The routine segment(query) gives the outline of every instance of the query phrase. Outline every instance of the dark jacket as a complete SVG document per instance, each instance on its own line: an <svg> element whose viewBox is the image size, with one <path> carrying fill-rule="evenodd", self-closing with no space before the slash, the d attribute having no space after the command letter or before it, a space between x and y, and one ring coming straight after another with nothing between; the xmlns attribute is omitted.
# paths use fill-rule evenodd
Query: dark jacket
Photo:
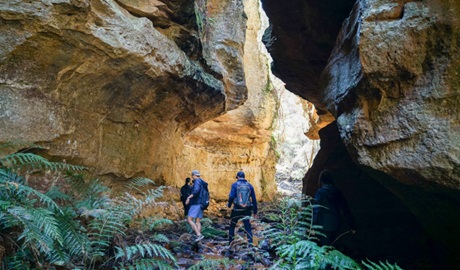
<svg viewBox="0 0 460 270"><path fill-rule="evenodd" d="M337 231L340 229L341 221L341 210L345 218L353 230L355 228L355 224L347 203L343 195L339 189L332 185L327 184L320 188L315 194L315 201L317 205L321 205L323 207L315 207L313 211L314 212L313 221L314 219L314 224L323 226L323 231Z"/></svg>
<svg viewBox="0 0 460 270"><path fill-rule="evenodd" d="M239 179L239 180L235 182L232 184L230 194L229 193L228 207L231 207L237 195L237 187L239 183L243 183L248 181L244 179ZM253 186L249 183L248 182L249 188L250 186L251 191L250 195L253 208L253 213L256 214L257 214L258 210L257 206L257 202L255 192Z"/></svg>
<svg viewBox="0 0 460 270"><path fill-rule="evenodd" d="M200 203L200 193L202 188L208 185L203 179L199 178L198 178L196 179L195 180L192 189L191 194L193 194L193 198L190 199L189 205L199 205Z"/></svg>
<svg viewBox="0 0 460 270"><path fill-rule="evenodd" d="M180 196L180 200L181 200L184 205L187 198L191 193L192 189L192 186L188 185L190 184L186 184L182 186L180 191L181 195Z"/></svg>

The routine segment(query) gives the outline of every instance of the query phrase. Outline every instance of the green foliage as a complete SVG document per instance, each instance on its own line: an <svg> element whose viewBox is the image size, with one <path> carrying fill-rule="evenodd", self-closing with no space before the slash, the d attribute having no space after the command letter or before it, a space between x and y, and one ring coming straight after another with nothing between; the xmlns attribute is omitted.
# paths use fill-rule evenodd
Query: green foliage
<svg viewBox="0 0 460 270"><path fill-rule="evenodd" d="M390 264L388 261L384 262L379 262L378 264L369 260L365 261L362 261L362 264L368 268L368 270L403 270L398 265L394 264Z"/></svg>
<svg viewBox="0 0 460 270"><path fill-rule="evenodd" d="M206 239L218 237L225 237L227 236L227 232L210 227L206 227L202 229L202 232L201 232Z"/></svg>
<svg viewBox="0 0 460 270"><path fill-rule="evenodd" d="M363 269L363 267L352 259L330 246L319 247L315 241L317 235L321 235L321 227L313 224L313 208L322 206L313 205L309 198L282 198L278 203L279 207L278 213L270 213L270 217L276 221L264 232L264 236L268 239L275 248L278 259L270 269ZM402 270L399 266L381 262L377 263L369 261L361 263L370 270Z"/></svg>
<svg viewBox="0 0 460 270"><path fill-rule="evenodd" d="M8 251L2 262L11 269L45 268L52 264L74 268L94 269L116 262L121 268L136 269L172 269L171 263L175 266L175 259L169 251L157 243L166 243L170 241L165 235L158 233L153 236L151 242L128 247L117 247L117 258L108 256L114 248L115 238L126 234L128 227L135 219L139 219L140 213L162 196L163 187L141 191L141 187L152 184L151 179L137 178L127 183L128 190L138 192L137 196L127 193L111 198L109 189L96 179L87 181L82 174L73 172L83 170L83 167L50 161L33 153L13 153L0 158L0 230L3 238L9 239L17 249ZM54 184L45 194L27 185L25 178L18 173L30 174L42 170L67 170L68 192L63 192ZM150 223L150 229L172 222L164 218ZM0 149L8 149L12 147L0 145Z"/></svg>
<svg viewBox="0 0 460 270"><path fill-rule="evenodd" d="M140 244L123 248L116 247L117 252L116 253L116 259L123 258L123 256L127 260L131 260L134 258L139 256L143 258L147 255L150 257L157 256L165 259L169 259L175 262L175 259L168 250L161 246L156 244L146 243L142 243L144 244Z"/></svg>
<svg viewBox="0 0 460 270"><path fill-rule="evenodd" d="M51 162L34 154L26 153L13 153L0 158L0 231L15 243L18 248L13 254L9 254L4 260L5 264L15 269L22 269L17 265L24 265L28 268L46 263L59 263L67 261L77 253L81 253L85 240L81 241L82 227L73 221L75 214L66 208L62 209L51 197L27 185L25 179L16 173L20 171L27 172L42 169L54 170L63 169L70 169L81 170L82 168L61 163ZM2 149L8 148L2 145Z"/></svg>
<svg viewBox="0 0 460 270"><path fill-rule="evenodd" d="M205 259L187 269L190 270L208 270L223 269L227 269L232 266L234 265L234 263L225 257L224 259Z"/></svg>
<svg viewBox="0 0 460 270"><path fill-rule="evenodd" d="M136 191L143 192L139 189L148 185L154 184L154 181L148 178L140 177L136 177L138 178L130 179L126 185L127 191L129 193L135 190Z"/></svg>

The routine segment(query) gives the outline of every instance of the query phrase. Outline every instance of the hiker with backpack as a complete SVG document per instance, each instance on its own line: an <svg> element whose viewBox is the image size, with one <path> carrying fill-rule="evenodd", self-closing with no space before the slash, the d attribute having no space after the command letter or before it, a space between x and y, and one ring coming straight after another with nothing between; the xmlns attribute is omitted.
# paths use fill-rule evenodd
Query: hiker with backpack
<svg viewBox="0 0 460 270"><path fill-rule="evenodd" d="M194 184L191 193L187 198L185 203L190 206L188 214L187 221L190 225L196 234L195 242L201 241L204 237L201 233L201 225L200 221L203 216L203 212L209 204L209 198L208 185L201 177L201 173L197 170L193 170L191 175L194 180ZM195 222L192 220L195 219Z"/></svg>
<svg viewBox="0 0 460 270"><path fill-rule="evenodd" d="M252 230L249 218L250 218L253 212L256 219L257 215L257 202L255 192L253 186L245 179L245 175L243 171L239 171L237 174L237 181L232 184L228 202L229 209L233 204L234 206L232 210L230 219L229 238L229 244L231 244L234 239L235 229L236 225L240 219L243 219L244 227L245 228L249 245L253 244Z"/></svg>

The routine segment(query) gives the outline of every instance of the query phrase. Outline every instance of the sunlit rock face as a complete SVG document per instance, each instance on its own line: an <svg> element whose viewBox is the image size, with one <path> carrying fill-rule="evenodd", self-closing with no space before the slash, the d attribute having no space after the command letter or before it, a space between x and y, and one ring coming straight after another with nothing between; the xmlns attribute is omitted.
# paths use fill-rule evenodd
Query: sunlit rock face
<svg viewBox="0 0 460 270"><path fill-rule="evenodd" d="M279 158L276 167L277 170L276 177L279 192L287 195L298 194L302 194L302 180L306 172L312 165L320 144L319 137L312 139L305 135L316 128L318 117L315 112L314 106L307 101L288 91L283 86L279 92L279 102L278 115L276 121L276 127L273 136L276 146L276 153Z"/></svg>
<svg viewBox="0 0 460 270"><path fill-rule="evenodd" d="M258 1L247 0L243 1L244 9L247 19L247 27L244 48L244 73L247 89L247 100L239 107L198 127L185 136L185 146L177 164L175 184L181 185L192 169L199 169L203 177L209 184L210 193L213 198L220 200L228 198L231 184L235 181L236 173L242 169L245 173L247 180L254 186L258 199L269 199L276 193L275 172L276 157L271 139L277 108L277 97L271 84L269 76L268 60L265 55L266 51L260 41L264 28L263 20ZM212 18L228 16L229 11L223 10L219 11L215 9L219 2L214 3L209 2L206 7ZM221 25L215 20L206 34L210 36L219 34L225 27L232 28L233 24ZM224 39L212 46L216 48L224 47L228 40ZM239 1L233 1L235 5Z"/></svg>
<svg viewBox="0 0 460 270"><path fill-rule="evenodd" d="M145 176L168 183L176 176L177 160L183 149L183 135L203 123L239 106L248 98L243 67L243 50L247 20L241 2L227 1L214 1L205 5L204 1L167 1L82 0L18 1L0 2L0 126L0 141L18 140L41 143L45 148L42 152L49 157L88 166L100 176L123 179L136 176ZM197 27L197 14L201 14L201 26Z"/></svg>

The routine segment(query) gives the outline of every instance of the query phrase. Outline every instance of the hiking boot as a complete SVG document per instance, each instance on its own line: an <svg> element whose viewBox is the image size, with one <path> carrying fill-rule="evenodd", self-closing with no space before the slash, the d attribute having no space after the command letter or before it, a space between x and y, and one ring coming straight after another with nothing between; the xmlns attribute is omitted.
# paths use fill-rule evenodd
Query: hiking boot
<svg viewBox="0 0 460 270"><path fill-rule="evenodd" d="M198 235L194 242L198 242L204 238L205 237L201 234L199 237Z"/></svg>

